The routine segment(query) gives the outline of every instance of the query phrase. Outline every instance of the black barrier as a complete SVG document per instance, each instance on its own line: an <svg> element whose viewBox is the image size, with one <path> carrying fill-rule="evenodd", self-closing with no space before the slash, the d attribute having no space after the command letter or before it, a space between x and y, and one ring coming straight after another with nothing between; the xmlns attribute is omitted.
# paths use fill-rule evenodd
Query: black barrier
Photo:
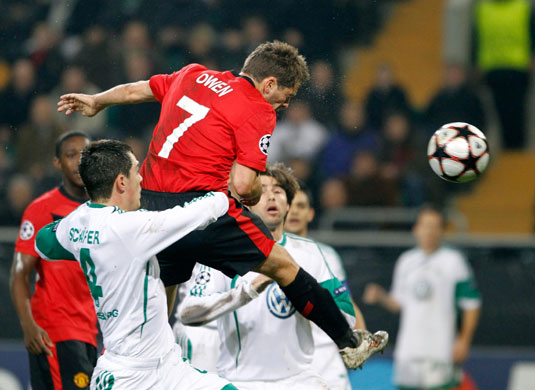
<svg viewBox="0 0 535 390"><path fill-rule="evenodd" d="M483 298L482 316L475 337L474 344L482 346L535 346L535 334L532 330L535 323L535 252L533 248L505 246L504 245L479 247L472 245L457 246L466 256L472 267ZM391 314L380 308L363 304L361 298L365 284L374 281L389 289L394 265L398 257L409 246L374 246L366 247L361 246L341 246L337 247L345 265L352 294L365 315L369 329L386 329L395 339L398 323L398 316ZM9 272L12 260L13 244L0 242L0 339L21 339L22 335L16 314L10 299L9 290Z"/></svg>

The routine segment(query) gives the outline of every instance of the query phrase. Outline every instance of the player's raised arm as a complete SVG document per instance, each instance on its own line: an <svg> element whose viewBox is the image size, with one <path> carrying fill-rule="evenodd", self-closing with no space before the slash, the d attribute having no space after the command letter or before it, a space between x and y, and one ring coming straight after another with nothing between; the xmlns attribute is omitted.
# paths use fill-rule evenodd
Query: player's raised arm
<svg viewBox="0 0 535 390"><path fill-rule="evenodd" d="M107 107L118 104L132 104L151 101L155 100L154 95L149 85L149 81L140 81L132 83L124 84L116 86L106 91L94 95L90 95L75 93L66 94L61 96L57 104L58 106L57 111L69 115L76 111L81 111L84 116L90 117L94 116Z"/></svg>
<svg viewBox="0 0 535 390"><path fill-rule="evenodd" d="M180 320L184 325L195 326L201 326L214 320L243 306L258 296L269 284L274 283L271 279L263 275L259 275L250 283L241 277L228 282L231 290L225 291L225 279L229 279L224 274L216 270L211 270L213 276L206 284L206 281L195 278L196 284L185 297L180 306L180 310L178 314Z"/></svg>

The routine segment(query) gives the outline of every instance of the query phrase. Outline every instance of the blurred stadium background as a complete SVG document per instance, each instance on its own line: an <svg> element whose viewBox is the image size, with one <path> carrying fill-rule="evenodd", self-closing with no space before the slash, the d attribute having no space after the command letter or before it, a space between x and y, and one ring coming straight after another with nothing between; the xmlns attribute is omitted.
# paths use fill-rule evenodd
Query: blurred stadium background
<svg viewBox="0 0 535 390"><path fill-rule="evenodd" d="M353 295L361 306L369 327L397 331L398 317L359 301L365 284L374 280L389 288L394 263L400 253L414 244L410 231L418 206L430 201L448 210L448 242L462 249L470 261L484 298L483 314L466 368L481 390L535 389L535 218L535 110L532 66L527 99L526 139L520 147L509 147L501 140L504 133L482 70L474 61L474 0L255 0L183 0L155 2L146 0L90 1L64 0L4 0L0 1L0 341L0 390L28 388L27 360L19 324L9 296L9 271L21 213L32 199L59 183L52 166L53 144L57 136L68 129L85 130L95 138L112 137L129 141L142 161L159 112L157 103L115 107L92 119L74 115L68 118L54 111L59 96L67 91L93 93L123 82L149 78L151 74L171 72L193 61L217 70L239 69L247 53L263 40L282 39L298 47L308 60L313 77L278 121L270 151L270 161L284 161L312 188L317 215L312 236L337 247L343 257ZM491 145L491 163L485 175L474 183L458 185L445 182L433 174L427 163L426 144L429 137L443 122L466 121L483 129ZM390 389L391 360L388 353L385 358L377 358L352 378L355 389Z"/></svg>

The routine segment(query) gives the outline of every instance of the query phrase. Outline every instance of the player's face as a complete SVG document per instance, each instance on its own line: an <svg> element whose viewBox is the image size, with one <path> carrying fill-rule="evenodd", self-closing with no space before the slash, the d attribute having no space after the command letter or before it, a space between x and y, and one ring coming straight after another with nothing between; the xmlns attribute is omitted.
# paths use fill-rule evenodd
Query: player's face
<svg viewBox="0 0 535 390"><path fill-rule="evenodd" d="M285 222L284 230L291 233L303 236L306 235L308 225L314 217L314 209L311 208L308 197L303 191L298 191L295 196L290 207L288 215Z"/></svg>
<svg viewBox="0 0 535 390"><path fill-rule="evenodd" d="M132 166L130 170L129 175L125 181L126 186L125 191L127 207L126 211L130 211L139 209L140 205L141 187L142 177L139 173L139 163L132 153L129 153L130 157L132 161Z"/></svg>
<svg viewBox="0 0 535 390"><path fill-rule="evenodd" d="M289 207L285 191L279 184L275 178L269 176L261 175L260 177L262 188L262 195L260 200L256 205L251 207L252 211L259 216L269 229L273 231L282 224L287 213L288 213Z"/></svg>
<svg viewBox="0 0 535 390"><path fill-rule="evenodd" d="M425 252L430 253L434 252L440 246L444 230L442 216L436 212L430 211L424 211L419 217L414 229L414 233L419 245Z"/></svg>
<svg viewBox="0 0 535 390"><path fill-rule="evenodd" d="M74 136L63 142L60 153L59 160L57 157L54 161L54 165L61 170L65 179L75 186L83 188L84 185L80 176L78 168L81 152L90 142L87 138L79 136Z"/></svg>
<svg viewBox="0 0 535 390"><path fill-rule="evenodd" d="M264 81L263 87L261 91L265 99L272 105L273 109L277 111L288 106L291 98L295 96L297 92L298 87L291 88L287 87L280 87L277 82L275 78L270 77Z"/></svg>

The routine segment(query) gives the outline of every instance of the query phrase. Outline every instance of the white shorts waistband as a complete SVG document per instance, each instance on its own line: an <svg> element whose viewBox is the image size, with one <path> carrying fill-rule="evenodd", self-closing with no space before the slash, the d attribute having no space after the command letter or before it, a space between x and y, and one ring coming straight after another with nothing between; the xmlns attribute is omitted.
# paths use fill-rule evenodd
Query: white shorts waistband
<svg viewBox="0 0 535 390"><path fill-rule="evenodd" d="M157 368L169 359L176 355L176 358L179 358L180 354L175 348L171 348L166 354L160 357L153 357L149 358L135 357L125 356L116 354L106 349L102 357L102 358L113 364L115 364L125 368L132 369L152 369Z"/></svg>

